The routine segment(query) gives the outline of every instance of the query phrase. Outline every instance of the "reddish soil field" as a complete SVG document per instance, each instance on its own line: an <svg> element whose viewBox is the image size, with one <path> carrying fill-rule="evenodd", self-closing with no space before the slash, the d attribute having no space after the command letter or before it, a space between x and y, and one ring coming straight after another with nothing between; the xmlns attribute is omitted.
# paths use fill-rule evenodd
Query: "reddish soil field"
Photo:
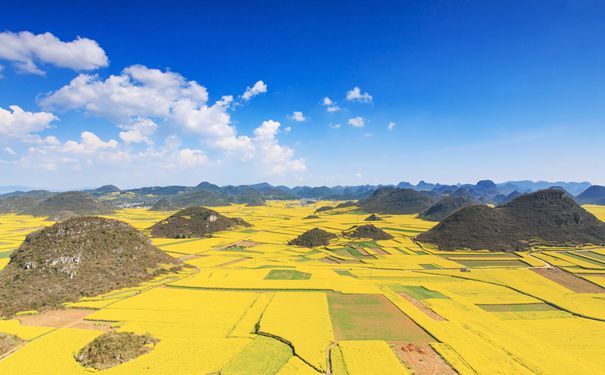
<svg viewBox="0 0 605 375"><path fill-rule="evenodd" d="M31 326L38 326L58 328L70 327L72 328L95 329L105 331L111 330L110 324L106 323L89 321L84 320L85 317L95 312L95 310L83 309L67 309L63 310L54 310L32 315L20 316L19 319L22 325Z"/></svg>
<svg viewBox="0 0 605 375"><path fill-rule="evenodd" d="M391 347L401 361L408 367L413 370L415 375L455 375L457 374L429 344L408 344L397 342L399 343L391 342Z"/></svg>
<svg viewBox="0 0 605 375"><path fill-rule="evenodd" d="M546 278L559 284L560 285L577 293L605 293L605 289L597 285L563 270L556 268L542 268L538 269L532 269L533 271Z"/></svg>

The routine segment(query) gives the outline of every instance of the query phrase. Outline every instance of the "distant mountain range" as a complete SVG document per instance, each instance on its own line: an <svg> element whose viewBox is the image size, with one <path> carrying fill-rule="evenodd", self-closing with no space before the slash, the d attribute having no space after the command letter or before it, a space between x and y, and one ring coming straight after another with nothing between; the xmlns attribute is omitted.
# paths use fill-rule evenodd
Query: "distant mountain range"
<svg viewBox="0 0 605 375"><path fill-rule="evenodd" d="M268 183L263 183L248 185L233 185L219 186L205 181L195 186L184 186L180 185L144 187L123 190L113 185L105 185L96 189L82 190L100 203L114 208L135 207L151 207L156 210L175 210L193 206L216 206L232 204L262 205L267 200L291 200L295 199L318 200L356 200L370 212L387 212L395 210L401 213L408 210L419 212L429 207L443 197L460 197L459 202L466 200L479 203L499 205L505 204L518 196L547 188L557 188L578 199L578 203L605 204L605 188L584 182L509 181L497 184L490 180L482 180L474 184L460 184L450 185L421 181L417 184L402 182L396 185L318 186L297 186L292 188L285 186L274 186ZM0 194L0 212L36 212L36 206L59 194L44 190L28 190L24 189L7 192ZM383 207L384 202L378 201L377 197L395 202L403 201L412 202L414 207L398 208L389 203ZM0 191L10 190L11 186L0 187ZM11 188L22 188L17 185Z"/></svg>

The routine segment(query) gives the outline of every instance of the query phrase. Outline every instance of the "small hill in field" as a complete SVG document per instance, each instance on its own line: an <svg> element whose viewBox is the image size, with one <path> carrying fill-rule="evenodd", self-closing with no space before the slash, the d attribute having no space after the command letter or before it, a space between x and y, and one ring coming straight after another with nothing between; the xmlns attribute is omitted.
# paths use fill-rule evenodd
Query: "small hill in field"
<svg viewBox="0 0 605 375"><path fill-rule="evenodd" d="M98 194L110 194L112 193L121 192L121 189L114 185L105 185L93 190L93 193Z"/></svg>
<svg viewBox="0 0 605 375"><path fill-rule="evenodd" d="M10 316L20 311L31 310L42 310L60 307L62 303L76 301L82 297L95 296L116 289L133 286L154 277L168 269L180 267L180 263L151 244L150 239L144 234L128 224L120 221L96 217L77 217L29 234L21 245L11 256L9 263L0 273L0 316Z"/></svg>
<svg viewBox="0 0 605 375"><path fill-rule="evenodd" d="M335 206L337 207L334 208L339 208L356 207L358 204L356 202L352 201L348 201L341 203Z"/></svg>
<svg viewBox="0 0 605 375"><path fill-rule="evenodd" d="M367 238L375 240L386 240L394 238L392 236L381 229L377 227L372 224L367 224L365 225L355 226L343 232L343 236L350 238Z"/></svg>
<svg viewBox="0 0 605 375"><path fill-rule="evenodd" d="M497 251L510 251L527 250L533 245L555 245L560 246L586 244L605 245L605 224L581 207L563 191L555 189L548 189L520 196L509 203L495 208L481 205L467 206L455 212L429 231L421 234L416 238L422 242L431 243L444 250L465 249L487 249Z"/></svg>
<svg viewBox="0 0 605 375"><path fill-rule="evenodd" d="M364 221L381 221L384 220L375 214L371 214L371 215L364 219Z"/></svg>
<svg viewBox="0 0 605 375"><path fill-rule="evenodd" d="M181 210L150 227L149 230L153 237L174 238L206 237L215 232L230 229L237 226L243 226L248 227L252 225L239 218L229 218L213 210L203 207L190 207Z"/></svg>
<svg viewBox="0 0 605 375"><path fill-rule="evenodd" d="M594 204L605 205L605 186L593 185L588 188L576 197L576 200L581 204Z"/></svg>
<svg viewBox="0 0 605 375"><path fill-rule="evenodd" d="M324 246L328 245L330 240L336 238L336 235L323 230L318 228L314 228L305 232L296 238L291 241L287 244L310 248L320 246Z"/></svg>
<svg viewBox="0 0 605 375"><path fill-rule="evenodd" d="M42 201L30 208L23 210L22 213L38 216L54 216L63 211L69 211L78 216L93 215L107 215L115 212L113 208L96 200L92 195L86 192L67 192L54 195L47 199Z"/></svg>
<svg viewBox="0 0 605 375"><path fill-rule="evenodd" d="M78 352L76 359L82 366L99 370L107 369L132 360L151 351L160 340L148 335L139 335L128 332L108 332L97 337Z"/></svg>
<svg viewBox="0 0 605 375"><path fill-rule="evenodd" d="M434 204L438 196L434 193L423 191L418 191L410 189L406 189L387 187L377 189L370 197L359 202L359 207L364 211L371 213L400 214L410 214L422 212Z"/></svg>
<svg viewBox="0 0 605 375"><path fill-rule="evenodd" d="M322 206L315 210L315 213L319 213L329 211L334 209L334 207L332 206Z"/></svg>
<svg viewBox="0 0 605 375"><path fill-rule="evenodd" d="M165 197L161 199L151 207L151 210L158 211L168 211L192 207L207 206L213 207L216 206L226 206L230 204L229 202L222 194L207 190L192 190Z"/></svg>
<svg viewBox="0 0 605 375"><path fill-rule="evenodd" d="M446 196L441 199L435 204L419 214L419 217L425 220L434 221L440 221L442 220L459 209L473 204L477 204L478 202L471 198L460 196L456 197Z"/></svg>

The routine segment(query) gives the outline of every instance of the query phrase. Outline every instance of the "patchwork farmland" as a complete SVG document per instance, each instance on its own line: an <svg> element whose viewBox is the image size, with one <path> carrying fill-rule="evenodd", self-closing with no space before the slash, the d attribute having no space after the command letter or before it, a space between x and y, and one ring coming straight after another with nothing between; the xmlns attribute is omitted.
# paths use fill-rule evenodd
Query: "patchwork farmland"
<svg viewBox="0 0 605 375"><path fill-rule="evenodd" d="M590 246L559 248L537 247L528 252L444 251L416 242L414 236L433 227L436 223L419 219L416 215L381 215L373 224L393 237L386 240L363 240L344 237L341 232L365 223L366 214L353 206L315 213L315 209L334 202L323 202L302 206L296 201L269 201L266 206L233 205L213 208L221 214L243 219L252 226L217 232L206 238L152 238L153 243L166 253L189 266L131 287L65 304L63 309L42 312L26 311L0 321L0 333L15 337L16 344L0 358L0 374L86 374L92 371L76 361L76 354L91 341L107 332L129 332L150 335L159 340L149 353L98 373L107 374L388 374L600 374L605 365L602 349L605 342L605 248ZM32 216L9 214L0 216L0 268L5 267L13 250L18 248L28 233L54 223ZM123 209L107 217L122 220L143 231L174 213L141 209ZM310 248L287 245L290 240L315 227L337 235L328 245ZM595 206L584 206L603 219L602 209Z"/></svg>

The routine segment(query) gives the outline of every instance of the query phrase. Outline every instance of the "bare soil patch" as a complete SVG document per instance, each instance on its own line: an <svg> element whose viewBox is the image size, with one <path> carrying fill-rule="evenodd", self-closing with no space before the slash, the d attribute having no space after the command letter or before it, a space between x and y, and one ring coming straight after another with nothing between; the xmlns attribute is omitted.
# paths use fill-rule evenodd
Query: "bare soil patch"
<svg viewBox="0 0 605 375"><path fill-rule="evenodd" d="M439 354L428 344L416 344L396 342L392 342L391 347L399 359L408 367L413 370L415 375L456 375L457 372L451 368Z"/></svg>
<svg viewBox="0 0 605 375"><path fill-rule="evenodd" d="M577 293L605 293L605 289L582 278L576 276L570 273L557 268L541 268L539 269L532 269L533 271L546 278L559 284L560 285Z"/></svg>
<svg viewBox="0 0 605 375"><path fill-rule="evenodd" d="M411 303L424 313L430 317L437 321L446 321L447 319L438 314L428 307L421 302L412 297L408 294L400 291L399 295L401 296L409 302Z"/></svg>
<svg viewBox="0 0 605 375"><path fill-rule="evenodd" d="M227 262L219 265L216 267L222 267L231 265L245 261L252 259L251 257L244 257L242 258L236 259L232 261Z"/></svg>

